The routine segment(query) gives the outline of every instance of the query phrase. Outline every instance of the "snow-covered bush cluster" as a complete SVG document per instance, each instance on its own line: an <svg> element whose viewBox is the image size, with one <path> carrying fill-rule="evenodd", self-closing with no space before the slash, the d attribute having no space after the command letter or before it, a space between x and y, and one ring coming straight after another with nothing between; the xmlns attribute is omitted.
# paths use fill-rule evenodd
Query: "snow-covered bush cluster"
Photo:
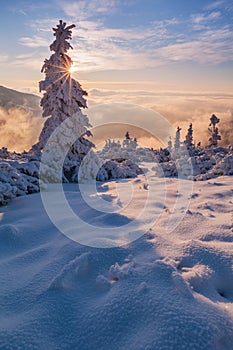
<svg viewBox="0 0 233 350"><path fill-rule="evenodd" d="M106 150L104 149L98 152L99 157L104 160L119 159L129 159L133 161L138 163L143 162L151 162L156 160L156 153L152 150L148 148L144 148L140 147L136 149L128 148L124 148L123 147L116 149L112 149Z"/></svg>
<svg viewBox="0 0 233 350"><path fill-rule="evenodd" d="M40 158L25 152L21 154L9 152L6 148L0 149L0 205L6 205L8 201L16 197L38 192L40 191L39 182L39 178ZM85 162L85 158L81 168L76 166L76 172L74 171L70 182L85 181L95 177L97 181L105 181L110 179L127 178L132 178L143 172L135 163L130 160L110 160L103 163L96 161L97 155L93 156L94 152L90 151L88 155L89 159ZM59 176L55 177L56 170L52 163L50 167L47 168L48 171L46 175L48 179L48 181L55 182L59 181ZM64 183L69 181L63 177ZM92 158L94 165L91 163L90 158Z"/></svg>
<svg viewBox="0 0 233 350"><path fill-rule="evenodd" d="M137 138L130 138L129 132L127 130L125 137L122 142L119 140L117 141L109 139L105 141L105 145L102 150L98 151L98 156L103 160L112 160L119 159L124 160L129 159L133 162L137 163L144 162L151 162L156 161L157 153L153 150L148 148L138 147Z"/></svg>
<svg viewBox="0 0 233 350"><path fill-rule="evenodd" d="M39 173L39 159L26 153L19 154L10 152L5 148L0 149L0 205L6 204L9 200L18 196L34 193L39 191L39 179L38 181Z"/></svg>
<svg viewBox="0 0 233 350"><path fill-rule="evenodd" d="M104 170L107 174L107 179L133 178L142 173L142 171L138 165L134 162L128 159L124 160L110 160L105 162L97 176L97 179L101 181L101 174Z"/></svg>
<svg viewBox="0 0 233 350"><path fill-rule="evenodd" d="M210 156L210 160L212 160L212 164L205 166L204 171L197 173L195 177L195 180L206 180L220 176L225 175L233 175L233 152L231 148L232 147L229 147L228 152L224 149L216 149L214 154L212 150L207 150L207 152L209 151Z"/></svg>
<svg viewBox="0 0 233 350"><path fill-rule="evenodd" d="M194 146L188 150L185 145L181 145L178 152L174 149L170 154L168 161L163 161L156 165L153 169L156 175L160 177L164 176L169 177L185 176L193 180L208 180L208 179L224 175L233 175L233 151L231 145L227 148L217 147L195 148Z"/></svg>
<svg viewBox="0 0 233 350"><path fill-rule="evenodd" d="M157 150L138 147L137 143L132 146L129 140L134 141L130 137L128 131L123 142L112 140L107 140L102 150L98 152L98 156L104 160L123 159L129 159L139 165L142 162L155 162L155 166L152 168L158 177L175 177L179 176L186 177L193 180L204 180L223 175L233 175L233 166L232 162L233 154L233 147L224 148L218 146L218 142L221 138L215 124L220 121L214 114L210 119L211 123L208 130L211 135L209 142L209 146L202 148L199 143L196 147L193 142L193 127L190 123L184 142L181 140L180 129L178 126L176 133L173 147L171 138L169 139L167 148Z"/></svg>
<svg viewBox="0 0 233 350"><path fill-rule="evenodd" d="M142 171L136 163L131 160L127 159L103 160L100 158L96 152L90 151L85 157L82 162L80 166L76 167L75 171L73 171L73 175L70 182L83 182L87 181L91 179L95 179L98 181L104 181L113 179L124 178L133 178L142 173Z"/></svg>

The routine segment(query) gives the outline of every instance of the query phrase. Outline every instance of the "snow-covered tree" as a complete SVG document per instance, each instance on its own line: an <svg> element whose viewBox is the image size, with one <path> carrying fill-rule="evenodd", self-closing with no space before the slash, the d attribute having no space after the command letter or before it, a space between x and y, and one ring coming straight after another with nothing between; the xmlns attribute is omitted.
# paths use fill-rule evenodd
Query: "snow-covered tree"
<svg viewBox="0 0 233 350"><path fill-rule="evenodd" d="M174 143L174 148L176 149L180 148L180 143L181 145L180 138L180 133L181 129L178 125L177 129Z"/></svg>
<svg viewBox="0 0 233 350"><path fill-rule="evenodd" d="M185 141L184 142L187 148L190 149L194 146L193 141L193 130L192 123L190 123L187 134L185 138Z"/></svg>
<svg viewBox="0 0 233 350"><path fill-rule="evenodd" d="M136 149L138 145L137 139L135 136L134 139L132 141L132 147Z"/></svg>
<svg viewBox="0 0 233 350"><path fill-rule="evenodd" d="M220 119L214 114L213 114L210 119L210 122L208 130L210 135L209 141L209 145L212 147L217 147L218 145L218 141L221 140L221 136L219 135L219 131L217 126L216 126L220 121Z"/></svg>
<svg viewBox="0 0 233 350"><path fill-rule="evenodd" d="M130 140L130 136L128 130L125 135L125 139L126 139Z"/></svg>
<svg viewBox="0 0 233 350"><path fill-rule="evenodd" d="M169 152L172 150L172 140L170 136L169 139L167 148Z"/></svg>
<svg viewBox="0 0 233 350"><path fill-rule="evenodd" d="M125 135L125 139L123 141L123 147L128 147L130 144L131 139L128 130Z"/></svg>
<svg viewBox="0 0 233 350"><path fill-rule="evenodd" d="M81 108L87 108L85 97L87 93L76 80L71 77L70 69L72 65L72 59L67 55L67 51L72 48L68 40L70 40L72 33L71 29L76 26L73 24L66 27L66 23L60 20L57 28L53 28L55 38L54 42L50 45L50 50L54 52L49 59L45 60L41 71L45 73L45 79L39 82L40 91L45 91L41 103L44 118L49 117L46 121L39 137L39 141L32 149L35 153L44 150L46 144L53 131L71 116L76 115L80 122L75 124L76 128L73 132L80 136L70 148L64 163L64 173L68 180L72 178L73 173L80 164L83 158L94 145L94 144L84 137L92 135L88 129L91 126L87 117L82 114ZM58 140L61 146L61 152L64 143L64 135L61 135L61 140ZM67 138L70 136L66 134Z"/></svg>
<svg viewBox="0 0 233 350"><path fill-rule="evenodd" d="M138 145L137 140L137 138L131 138L129 132L127 131L125 135L125 139L123 141L123 147L129 148L136 149Z"/></svg>

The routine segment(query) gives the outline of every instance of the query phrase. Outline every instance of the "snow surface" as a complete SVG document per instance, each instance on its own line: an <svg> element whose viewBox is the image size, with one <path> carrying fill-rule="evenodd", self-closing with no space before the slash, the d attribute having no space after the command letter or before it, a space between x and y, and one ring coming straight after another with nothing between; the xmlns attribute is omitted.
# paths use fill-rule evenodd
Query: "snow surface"
<svg viewBox="0 0 233 350"><path fill-rule="evenodd" d="M43 207L39 192L25 197L18 197L0 210L0 274L1 278L0 291L0 349L31 349L126 350L205 349L228 350L232 349L233 339L233 233L232 216L233 200L232 177L223 176L209 181L195 182L189 208L181 208L185 215L184 219L172 233L167 233L166 226L177 197L182 198L179 187L178 179L166 179L167 192L165 204L158 194L150 204L151 215L160 206L162 214L155 225L139 239L125 246L108 249L98 249L80 245L61 234L50 221ZM120 216L95 212L83 204L76 184L64 184L66 195L73 209L86 220L100 226L109 227L109 231L116 225L124 225L143 205L148 188L144 175L140 175L137 179L112 181L98 186L99 194L110 203L118 200L116 188L118 181L126 181L134 186L137 200Z"/></svg>

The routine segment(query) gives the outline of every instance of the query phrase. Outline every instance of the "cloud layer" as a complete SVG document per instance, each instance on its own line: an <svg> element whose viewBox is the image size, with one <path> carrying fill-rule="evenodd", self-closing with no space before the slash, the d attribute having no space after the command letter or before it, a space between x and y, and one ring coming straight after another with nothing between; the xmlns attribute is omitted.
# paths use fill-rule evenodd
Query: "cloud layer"
<svg viewBox="0 0 233 350"><path fill-rule="evenodd" d="M132 137L137 137L140 143L147 147L159 147L161 144L148 131L154 129L156 123L156 130L155 135L160 136L163 132L160 128L159 119L155 120L151 117L153 111L158 112L171 123L175 129L178 125L182 128L181 134L184 139L190 122L193 122L194 132L194 138L196 142L207 143L208 136L207 131L210 117L214 112L220 119L219 129L222 136L222 145L227 145L233 142L233 96L230 94L227 95L214 93L205 94L184 92L165 92L143 91L110 90L90 89L88 99L89 110L84 111L89 117L91 123L94 126L100 123L105 126L94 130L94 142L101 145L107 138L116 139L123 138L127 130L130 131ZM28 150L37 140L43 124L44 120L32 114L32 112L24 109L15 107L8 110L0 107L0 147L7 147L11 150L19 151ZM115 123L125 121L132 126L122 125L107 125L114 120ZM142 120L147 127L147 132L143 127L137 129L131 125L138 125ZM125 108L119 107L119 102L130 106ZM170 135L174 137L174 130L171 129Z"/></svg>
<svg viewBox="0 0 233 350"><path fill-rule="evenodd" d="M194 129L194 138L196 142L200 141L206 145L208 137L207 131L210 117L214 113L219 117L221 121L219 125L219 129L222 135L222 145L227 145L233 142L233 95L229 94L206 93L174 92L135 91L126 91L122 90L114 91L95 89L89 90L89 106L104 103L112 105L114 110L114 102L118 102L131 103L158 112L163 116L175 127L179 125L182 129L181 135L184 139L188 126L192 121ZM126 117L127 120L131 119L133 125L135 116L131 110ZM138 132L134 135L138 138L145 137L144 132ZM108 114L104 112L103 122L108 122ZM126 131L124 126L120 132L123 137ZM95 122L90 114L90 121L95 125ZM140 118L147 117L142 114Z"/></svg>
<svg viewBox="0 0 233 350"><path fill-rule="evenodd" d="M29 150L34 143L36 142L43 123L41 119L34 115L31 111L21 108L13 107L9 109L4 108L0 106L0 147L7 147L10 151L14 151L21 152L25 150Z"/></svg>

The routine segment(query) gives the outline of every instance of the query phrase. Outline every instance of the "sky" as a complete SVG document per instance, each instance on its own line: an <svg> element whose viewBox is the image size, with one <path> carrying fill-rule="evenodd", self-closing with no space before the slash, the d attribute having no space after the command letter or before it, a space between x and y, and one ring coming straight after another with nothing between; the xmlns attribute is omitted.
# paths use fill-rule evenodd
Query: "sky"
<svg viewBox="0 0 233 350"><path fill-rule="evenodd" d="M75 71L73 75L89 93L88 102L89 106L105 102L111 103L115 101L136 103L160 112L172 122L186 125L190 121L201 121L215 112L227 122L232 120L233 110L233 3L228 0L106 0L52 0L48 1L0 0L1 11L0 32L1 51L0 56L0 84L20 91L38 93L38 82L45 76L40 72L44 59L50 56L49 46L54 39L52 29L60 19L77 26L73 29L72 45L74 49L69 52L74 64Z"/></svg>

